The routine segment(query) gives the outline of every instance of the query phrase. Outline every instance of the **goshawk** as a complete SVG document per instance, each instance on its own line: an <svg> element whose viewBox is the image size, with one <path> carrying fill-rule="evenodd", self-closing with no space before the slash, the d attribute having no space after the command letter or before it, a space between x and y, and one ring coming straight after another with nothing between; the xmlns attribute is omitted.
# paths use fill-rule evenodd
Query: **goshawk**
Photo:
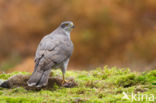
<svg viewBox="0 0 156 103"><path fill-rule="evenodd" d="M27 83L29 87L30 86L34 86L39 87L45 86L48 82L49 75L51 71L52 68L60 68L62 72L63 76L63 82L65 81L64 76L67 69L68 63L73 50L73 44L70 38L70 33L74 26L73 22L69 21L64 21L66 22L62 22L59 27L54 30L53 32L48 35L45 36L40 42L37 49L35 59L35 65L34 70L30 78Z"/></svg>

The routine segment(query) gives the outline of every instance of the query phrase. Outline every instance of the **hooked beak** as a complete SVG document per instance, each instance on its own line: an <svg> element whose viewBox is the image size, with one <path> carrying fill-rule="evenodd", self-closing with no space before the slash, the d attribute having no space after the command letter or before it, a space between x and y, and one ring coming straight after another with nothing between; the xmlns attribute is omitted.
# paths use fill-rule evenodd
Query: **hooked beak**
<svg viewBox="0 0 156 103"><path fill-rule="evenodd" d="M72 28L76 28L75 27L73 24Z"/></svg>

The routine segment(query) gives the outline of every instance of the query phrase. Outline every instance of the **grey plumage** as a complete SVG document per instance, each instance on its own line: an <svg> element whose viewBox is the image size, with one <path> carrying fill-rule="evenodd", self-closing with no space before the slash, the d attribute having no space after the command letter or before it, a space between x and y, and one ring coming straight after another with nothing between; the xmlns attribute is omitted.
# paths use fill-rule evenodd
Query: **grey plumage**
<svg viewBox="0 0 156 103"><path fill-rule="evenodd" d="M49 75L51 71L51 68L61 68L63 75L63 77L66 71L70 56L71 56L73 49L73 44L70 38L70 33L74 25L71 21L65 21L67 22L62 22L60 26L51 33L43 38L39 44L38 48L37 49L35 59L35 66L34 71L31 76L27 83L30 86L34 86L41 87L46 85L47 84Z"/></svg>

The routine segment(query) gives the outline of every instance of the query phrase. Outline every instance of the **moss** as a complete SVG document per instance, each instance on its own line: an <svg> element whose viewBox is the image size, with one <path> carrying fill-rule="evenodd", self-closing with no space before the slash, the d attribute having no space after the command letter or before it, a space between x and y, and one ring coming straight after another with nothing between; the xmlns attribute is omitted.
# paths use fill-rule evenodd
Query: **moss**
<svg viewBox="0 0 156 103"><path fill-rule="evenodd" d="M132 73L133 74L129 74L118 76L118 79L117 77L114 83L115 83L115 85L119 86L128 87L136 84L137 81L135 80L136 76L136 75Z"/></svg>
<svg viewBox="0 0 156 103"><path fill-rule="evenodd" d="M155 81L156 79L156 70L152 70L148 72L140 73L131 72L129 69L119 69L115 67L109 69L106 65L104 68L96 68L95 70L89 71L68 71L66 75L67 79L71 78L75 80L77 82L78 86L70 88L61 87L55 83L53 87L52 88L54 89L43 89L39 91L37 91L27 90L22 87L18 87L10 89L6 89L2 88L0 90L0 103L59 103L111 103L138 103L135 101L131 102L131 101L122 99L123 95L123 91L129 93L129 97L131 92L136 93L141 93L152 94L156 95ZM26 75L30 73L24 73L14 72L10 74L2 74L0 75L0 79L7 79L12 76L18 74L22 74ZM51 75L55 78L61 78L61 71L57 70L55 70ZM143 99L142 103L147 103L147 101Z"/></svg>
<svg viewBox="0 0 156 103"><path fill-rule="evenodd" d="M6 73L0 74L0 79L6 80L7 79L17 74L25 74L23 75L27 74L31 74L27 72L11 72L13 73L4 74Z"/></svg>

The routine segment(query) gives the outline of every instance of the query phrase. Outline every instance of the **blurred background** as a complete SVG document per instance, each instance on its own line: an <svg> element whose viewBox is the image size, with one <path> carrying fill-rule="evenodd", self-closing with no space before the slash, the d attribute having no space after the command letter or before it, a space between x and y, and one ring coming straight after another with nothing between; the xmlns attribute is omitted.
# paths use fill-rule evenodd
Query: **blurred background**
<svg viewBox="0 0 156 103"><path fill-rule="evenodd" d="M34 64L34 57L37 46L43 36L53 31L61 22L66 20L70 20L74 22L76 27L71 33L71 37L75 46L73 54L69 65L69 69L77 69L86 70L93 69L94 67L106 65L110 66L125 67L130 67L132 70L143 71L156 68L156 0L0 0L0 72L19 71L25 71L32 72Z"/></svg>

